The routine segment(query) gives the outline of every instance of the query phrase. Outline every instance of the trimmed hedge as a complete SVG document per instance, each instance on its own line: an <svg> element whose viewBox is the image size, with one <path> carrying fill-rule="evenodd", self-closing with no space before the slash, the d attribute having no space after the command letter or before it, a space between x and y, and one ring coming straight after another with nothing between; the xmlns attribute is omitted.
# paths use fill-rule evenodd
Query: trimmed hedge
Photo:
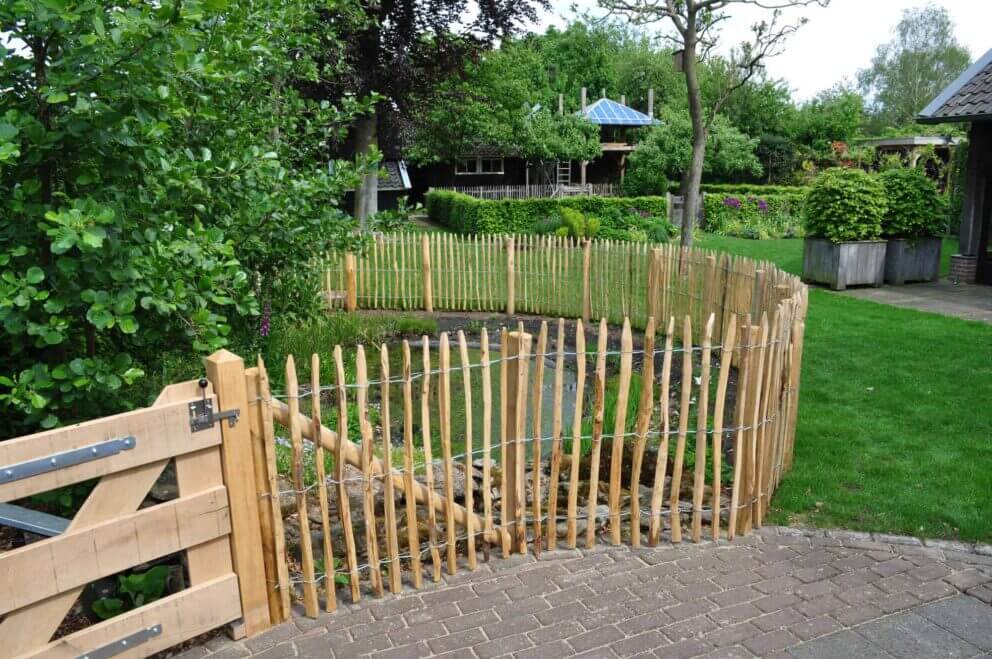
<svg viewBox="0 0 992 659"><path fill-rule="evenodd" d="M769 186L759 194L750 194L707 192L704 199L705 230L720 235L759 239L800 237L802 233L802 206L805 195L802 188L793 188L789 193L771 192Z"/></svg>
<svg viewBox="0 0 992 659"><path fill-rule="evenodd" d="M882 235L882 224L888 209L886 188L877 178L859 169L830 168L819 174L811 186L803 207L806 231L811 236L828 239L834 243L871 240L878 240Z"/></svg>
<svg viewBox="0 0 992 659"><path fill-rule="evenodd" d="M616 197L580 196L557 198L485 200L450 191L431 191L426 194L425 204L428 215L432 220L458 233L523 234L540 233L547 220L560 215L560 209L569 208L599 219L600 225L597 237L608 239L631 239L631 232L644 232L649 224L667 222L667 205L665 197Z"/></svg>
<svg viewBox="0 0 992 659"><path fill-rule="evenodd" d="M944 233L946 226L946 200L938 191L934 182L923 171L913 168L903 168L884 171L878 177L886 190L888 206L882 227L883 237L915 239L940 236Z"/></svg>
<svg viewBox="0 0 992 659"><path fill-rule="evenodd" d="M802 186L794 186L751 184L717 183L703 183L700 187L700 192L711 193L726 193L740 196L753 195L779 195L784 194L788 195L795 194L803 195L808 191L808 187ZM680 194L680 183L674 183L669 185L669 192L674 195Z"/></svg>

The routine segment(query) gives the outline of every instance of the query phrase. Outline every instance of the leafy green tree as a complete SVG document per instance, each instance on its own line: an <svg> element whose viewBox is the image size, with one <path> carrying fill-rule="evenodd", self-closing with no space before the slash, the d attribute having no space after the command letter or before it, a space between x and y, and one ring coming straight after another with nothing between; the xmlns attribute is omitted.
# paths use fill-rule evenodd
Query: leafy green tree
<svg viewBox="0 0 992 659"><path fill-rule="evenodd" d="M832 88L823 91L810 101L800 106L793 117L788 131L797 143L809 146L817 154L824 155L829 153L833 142L848 142L856 135L863 120L863 99L857 92L840 84Z"/></svg>
<svg viewBox="0 0 992 659"><path fill-rule="evenodd" d="M121 5L90 0L19 0L0 5L0 33L5 37L0 74L0 252L0 331L5 348L0 363L1 436L121 410L121 388L155 366L165 350L209 351L227 343L232 333L252 333L257 326L258 293L284 310L313 308L313 286L302 285L313 253L352 241L349 224L333 204L357 177L347 166L329 173L323 144L362 108L354 101L340 108L303 100L295 82L332 76L304 54L317 46L296 27L336 5L321 1L256 0L227 4L225 0L165 0Z"/></svg>
<svg viewBox="0 0 992 659"><path fill-rule="evenodd" d="M667 107L662 109L659 116L662 124L649 130L640 140L628 159L628 167L624 180L624 191L631 195L662 194L667 190L667 180L676 180L691 163L693 150L693 129L689 117L682 111ZM762 167L754 152L758 140L741 133L723 115L717 115L707 136L707 153L703 173L709 180L724 181L742 177L753 177L762 175Z"/></svg>
<svg viewBox="0 0 992 659"><path fill-rule="evenodd" d="M955 37L953 23L946 8L932 3L920 7L904 10L893 40L880 46L869 67L858 74L860 89L869 100L869 109L872 115L871 130L877 131L887 127L913 123L920 111L944 88L966 69L970 60L970 54Z"/></svg>

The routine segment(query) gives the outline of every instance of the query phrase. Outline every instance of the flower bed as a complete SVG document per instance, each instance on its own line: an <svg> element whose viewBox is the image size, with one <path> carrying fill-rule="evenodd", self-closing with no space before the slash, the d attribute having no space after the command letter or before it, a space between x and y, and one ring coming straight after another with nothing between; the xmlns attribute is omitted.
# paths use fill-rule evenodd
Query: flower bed
<svg viewBox="0 0 992 659"><path fill-rule="evenodd" d="M802 237L801 215L803 189L796 188L794 192L777 192L770 194L747 194L707 192L704 200L705 226L707 231L722 235L758 239Z"/></svg>

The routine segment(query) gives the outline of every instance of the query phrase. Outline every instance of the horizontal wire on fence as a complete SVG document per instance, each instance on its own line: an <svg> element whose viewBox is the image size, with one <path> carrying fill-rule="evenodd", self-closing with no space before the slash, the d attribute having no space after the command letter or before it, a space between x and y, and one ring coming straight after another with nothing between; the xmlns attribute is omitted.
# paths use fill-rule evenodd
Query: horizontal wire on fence
<svg viewBox="0 0 992 659"><path fill-rule="evenodd" d="M516 444L531 444L535 441L575 441L576 438L563 432L560 437L553 436L529 437L508 440L495 444L489 450L490 454L504 446ZM387 473L375 470L368 479L363 474L339 480L330 475L324 479L324 486L348 483L385 480ZM779 418L777 414L753 424L721 429L720 435L727 435L759 429ZM603 433L599 436L601 440L610 440L618 438L642 437L649 438L663 436L667 434L659 430L649 431L642 435L634 431L626 432L618 436L612 433ZM292 488L278 491L277 496L292 494L306 494L318 487L320 482L316 481L301 489ZM486 449L481 448L451 456L450 460L454 463L465 458L486 454ZM437 458L429 462L418 462L413 465L413 472L415 476L418 469L424 469L429 464L435 467L445 465L445 458ZM393 467L389 476L401 476L407 473L407 469ZM580 441L594 439L594 435L588 434L577 437ZM670 429L667 435L671 437L676 436L681 432L677 429ZM686 436L695 436L699 430L690 429L686 431ZM288 440L282 437L277 437L276 442L286 446ZM267 498L273 495L269 492L259 493L259 498ZM708 435L715 435L715 429L707 428L704 432ZM306 455L314 455L314 451L305 451ZM313 443L310 438L302 438L307 442Z"/></svg>
<svg viewBox="0 0 992 659"><path fill-rule="evenodd" d="M493 524L495 532L517 526L522 523L524 526L533 525L538 519L543 525L553 519L548 515L544 515L539 518L527 517L521 522L515 519ZM343 567L328 573L320 573L313 581L299 578L288 580L289 585L322 583L330 574L348 576L353 572L351 567ZM420 559L433 550L445 550L449 541L445 538L433 543L428 542L421 544L421 550L416 554ZM380 558L377 564L380 568L391 563L413 558L414 554L405 551L394 558ZM553 518L555 522L589 520L589 513L582 513L572 517L565 515L557 515ZM484 536L488 531L483 529L472 533L463 533L455 537L456 543L472 537ZM765 493L757 493L751 500L738 504L737 509L741 510L752 506L763 497ZM357 572L365 572L373 566L369 563L360 563L353 568ZM664 518L670 516L672 508L665 506L658 510L658 516ZM642 515L649 519L655 515L653 510L643 507L638 509ZM628 509L619 512L619 518L624 519L632 516L634 512ZM697 511L694 507L680 508L680 515L686 515ZM595 519L608 522L610 514L597 515ZM712 507L702 507L697 510L704 514L713 512ZM731 505L719 507L721 513L731 511ZM281 586L277 581L267 580L277 590ZM435 532L440 532L442 527L435 527Z"/></svg>

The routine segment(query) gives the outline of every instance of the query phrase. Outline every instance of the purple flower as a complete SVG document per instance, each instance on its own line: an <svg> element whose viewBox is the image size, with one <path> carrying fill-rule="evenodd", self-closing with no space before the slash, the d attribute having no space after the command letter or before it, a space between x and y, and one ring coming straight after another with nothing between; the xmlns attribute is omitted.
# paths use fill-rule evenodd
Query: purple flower
<svg viewBox="0 0 992 659"><path fill-rule="evenodd" d="M737 209L741 208L741 202L738 198L734 197L727 197L723 202L725 206Z"/></svg>
<svg viewBox="0 0 992 659"><path fill-rule="evenodd" d="M763 213L767 213L769 209L768 205L766 201L762 199L761 198L758 202L758 206L759 210Z"/></svg>
<svg viewBox="0 0 992 659"><path fill-rule="evenodd" d="M259 335L264 338L269 336L270 332L271 308L271 303L268 300L264 305L259 330Z"/></svg>

